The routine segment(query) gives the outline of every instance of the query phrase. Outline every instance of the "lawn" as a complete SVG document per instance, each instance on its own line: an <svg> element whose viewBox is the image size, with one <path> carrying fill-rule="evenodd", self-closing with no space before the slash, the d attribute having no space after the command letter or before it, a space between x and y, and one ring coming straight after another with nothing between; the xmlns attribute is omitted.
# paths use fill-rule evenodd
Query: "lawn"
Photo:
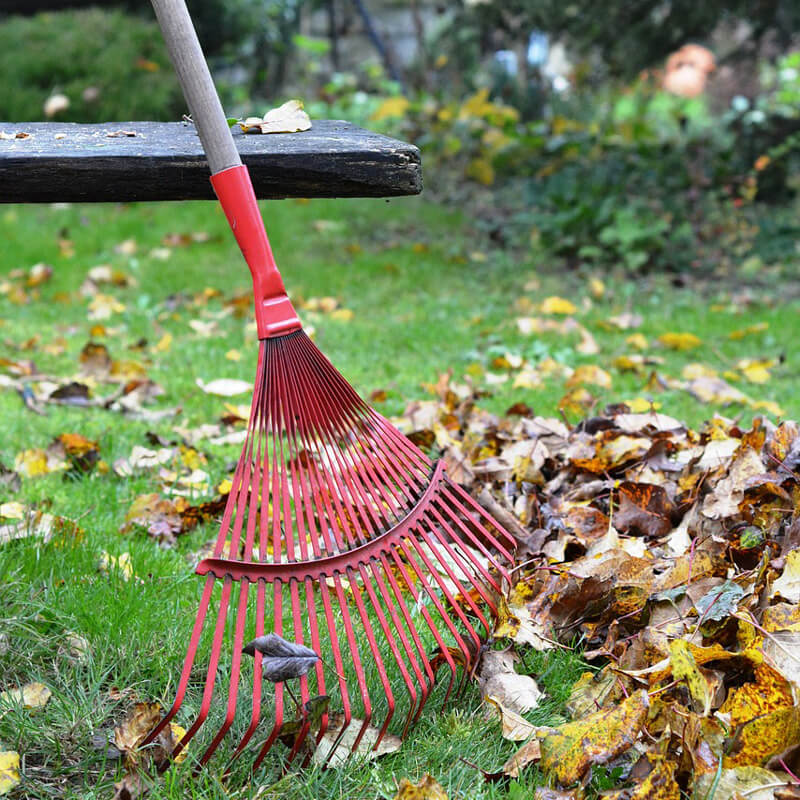
<svg viewBox="0 0 800 800"><path fill-rule="evenodd" d="M0 463L25 471L25 452L46 447L60 434L77 433L98 444L100 462L93 469L24 476L17 492L11 482L0 483L0 503L29 505L78 523L83 532L43 542L32 536L0 545L0 690L40 680L54 693L42 710L0 709L0 748L23 754L23 783L10 797L108 797L120 770L102 743L136 697L170 704L198 599L200 583L190 568L191 554L217 533L212 519L180 538L176 547L162 548L145 535L118 532L134 499L162 486L157 469L121 477L112 466L153 435L171 440L225 415L227 403L247 403L247 395L228 399L205 393L196 383L222 377L252 381L258 345L246 302L248 275L219 211L212 203L117 206L11 207L0 210L0 353ZM675 287L667 275L632 280L556 270L532 257L521 259L494 249L459 212L412 199L399 201L287 201L264 206L272 243L291 293L318 344L354 386L386 415L402 415L408 402L429 397L428 385L447 370L489 392L482 402L496 414L522 402L543 416L565 415L573 422L610 402L632 401L697 425L717 412L749 421L757 413L797 419L800 406L795 387L800 361L792 342L800 303L795 288L751 291L740 276L725 285ZM499 722L485 719L476 687L442 710L431 704L401 750L374 763L280 775L269 766L248 780L242 764L226 791L211 770L192 783L189 761L169 771L151 798L252 796L300 798L393 798L399 778L433 774L453 798L524 797L538 781L535 768L510 783L485 783L476 767L496 771L518 746L501 738ZM104 344L121 377L145 375L164 389L147 410L177 410L161 418L141 419L104 408L35 403L43 374L51 381L50 391L80 375L95 397L111 395L115 384L85 376L87 343ZM536 676L548 699L528 716L536 724L554 723L583 664L575 653L527 654L522 668ZM207 475L198 497L210 496L231 471L239 448L202 441L170 469L198 465ZM122 569L98 572L100 557L128 552L135 576L128 581ZM90 269L109 264L112 281L83 284ZM14 524L16 509L4 504L1 524Z"/></svg>

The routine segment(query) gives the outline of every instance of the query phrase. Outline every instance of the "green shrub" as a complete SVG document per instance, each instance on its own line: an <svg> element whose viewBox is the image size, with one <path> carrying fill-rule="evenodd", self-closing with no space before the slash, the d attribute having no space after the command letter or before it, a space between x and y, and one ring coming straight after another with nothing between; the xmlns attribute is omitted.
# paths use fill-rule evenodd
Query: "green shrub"
<svg viewBox="0 0 800 800"><path fill-rule="evenodd" d="M10 17L0 24L0 118L9 121L33 121L45 119L44 104L53 94L64 94L69 100L69 107L53 116L54 120L86 122L147 119L164 120L177 118L185 107L157 25L154 20L148 20L116 10L87 9L76 11L41 13L29 18Z"/></svg>

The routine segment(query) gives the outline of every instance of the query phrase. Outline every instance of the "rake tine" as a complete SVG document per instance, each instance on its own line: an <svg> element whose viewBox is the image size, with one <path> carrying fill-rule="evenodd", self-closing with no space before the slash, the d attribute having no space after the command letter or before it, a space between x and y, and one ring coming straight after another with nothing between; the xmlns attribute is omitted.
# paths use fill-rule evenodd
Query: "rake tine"
<svg viewBox="0 0 800 800"><path fill-rule="evenodd" d="M390 611L390 615L407 653L420 685L421 694L419 707L414 719L417 718L435 682L435 675L426 654L418 632L410 615L399 586L394 578L387 557L382 554L379 559L381 566L380 570L374 564L372 570L381 593ZM416 651L424 665L425 676L420 672L419 667L406 638L403 627L396 615L398 608L413 640ZM394 603L386 585L385 576L389 581L396 603Z"/></svg>
<svg viewBox="0 0 800 800"><path fill-rule="evenodd" d="M452 690L456 678L457 670L455 663L450 655L445 642L425 606L419 602L420 595L406 569L397 547L391 549L391 556L407 587L417 604L418 611L424 618L446 661L450 667L451 671L450 679L443 702L447 701ZM388 570L387 575L393 587L397 586L396 592L400 590L392 573ZM461 638L455 632L456 638Z"/></svg>
<svg viewBox="0 0 800 800"><path fill-rule="evenodd" d="M233 658L229 683L228 702L226 717L219 731L200 759L199 766L205 765L212 756L234 721L238 694L242 649L246 616L249 585L248 581L241 581L240 586L240 593L236 619L233 648Z"/></svg>
<svg viewBox="0 0 800 800"><path fill-rule="evenodd" d="M251 721L249 726L233 753L225 770L225 775L229 774L233 762L241 753L256 731L261 715L262 673L262 666L261 659L255 658L254 668ZM266 581L259 580L257 586L256 617L256 623L255 638L261 637L264 633L264 618L266 598Z"/></svg>
<svg viewBox="0 0 800 800"><path fill-rule="evenodd" d="M465 507L466 506L484 522L483 532L489 542L508 563L513 563L514 559L513 553L490 532L494 529L498 531L506 541L509 547L514 548L514 539L502 529L494 519L468 494L446 477L445 482L447 487L450 491L445 495L467 518L470 514ZM488 551L483 543L469 530L465 529L465 534L486 556L496 562L496 557Z"/></svg>
<svg viewBox="0 0 800 800"><path fill-rule="evenodd" d="M175 698L171 707L158 724L146 737L142 742L141 746L150 744L173 719L182 705L189 682L194 661L201 636L210 601L215 579L213 575L209 575L206 582L187 651Z"/></svg>
<svg viewBox="0 0 800 800"><path fill-rule="evenodd" d="M173 751L173 757L177 757L188 744L205 721L209 712L215 684L217 667L221 653L226 624L227 612L232 584L231 578L226 576L224 580L213 638L211 652L201 704L200 710L194 722L177 744Z"/></svg>
<svg viewBox="0 0 800 800"><path fill-rule="evenodd" d="M384 723L380 729L373 750L377 748L385 733L394 714L395 706L395 700L385 668L374 634L371 621L368 616L354 570L348 569L348 576L356 607L358 611L371 653L374 659L387 700L388 712ZM378 617L393 653L397 651L391 633L387 633L386 623L379 606L378 602L373 602L372 607ZM359 573L362 579L366 577L363 566L360 565ZM365 725L369 720L366 714Z"/></svg>
<svg viewBox="0 0 800 800"><path fill-rule="evenodd" d="M283 683L275 683L275 717L272 729L269 735L259 751L253 764L254 771L258 768L265 756L279 736L283 725L283 716L284 708ZM280 584L276 582L273 584L274 610L274 632L282 636L282 598Z"/></svg>
<svg viewBox="0 0 800 800"><path fill-rule="evenodd" d="M453 596L438 570L431 562L428 556L420 546L418 539L410 537L404 540L403 547L410 564L417 573L422 583L426 588L431 599L448 627L456 638L460 647L464 647L465 643L452 622L451 617L444 608L440 600L429 584L425 572L419 568L411 552L412 547L427 569L427 576L432 577L445 597L449 606L466 628L469 636L473 640L477 647L481 645L480 638ZM441 567L447 572L449 577L457 583L449 566L442 560ZM420 537L428 543L421 523L417 531Z"/></svg>

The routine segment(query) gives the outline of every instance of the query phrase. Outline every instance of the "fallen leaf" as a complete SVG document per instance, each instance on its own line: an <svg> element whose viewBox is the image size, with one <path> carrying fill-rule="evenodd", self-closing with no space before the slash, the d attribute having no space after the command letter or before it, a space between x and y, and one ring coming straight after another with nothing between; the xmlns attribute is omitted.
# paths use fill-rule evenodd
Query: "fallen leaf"
<svg viewBox="0 0 800 800"><path fill-rule="evenodd" d="M133 575L133 568L130 555L127 551L117 556L113 556L103 550L98 566L98 570L103 574L110 574L115 570L122 578L126 583Z"/></svg>
<svg viewBox="0 0 800 800"><path fill-rule="evenodd" d="M225 397L229 397L252 392L252 384L242 380L236 379L217 379L206 383L197 377L196 383L204 393Z"/></svg>
<svg viewBox="0 0 800 800"><path fill-rule="evenodd" d="M581 365L577 367L565 384L569 388L586 384L599 386L609 390L612 386L612 379L610 374L597 365L591 365Z"/></svg>
<svg viewBox="0 0 800 800"><path fill-rule="evenodd" d="M440 784L427 773L417 784L412 784L408 779L402 778L398 786L398 791L393 800L448 800L446 792Z"/></svg>
<svg viewBox="0 0 800 800"><path fill-rule="evenodd" d="M506 707L495 697L491 695L486 695L484 699L488 706L496 709L501 719L502 727L502 737L507 740L512 741L520 741L528 739L535 731L536 727L519 714Z"/></svg>
<svg viewBox="0 0 800 800"><path fill-rule="evenodd" d="M592 765L605 764L633 746L645 721L650 704L647 692L643 690L634 693L618 706L596 712L584 719L564 724L541 739L541 767L545 774L551 775L563 785L569 785L581 779Z"/></svg>
<svg viewBox="0 0 800 800"><path fill-rule="evenodd" d="M12 751L0 751L0 796L8 793L21 782L20 767L20 758L19 753Z"/></svg>
<svg viewBox="0 0 800 800"><path fill-rule="evenodd" d="M694 334L686 332L668 332L658 336L658 341L666 347L673 350L684 351L694 349L702 344L702 340Z"/></svg>
<svg viewBox="0 0 800 800"><path fill-rule="evenodd" d="M12 689L0 693L0 706L10 707L20 705L27 709L35 709L45 707L52 694L51 690L45 685L39 682L32 682L20 688Z"/></svg>
<svg viewBox="0 0 800 800"><path fill-rule="evenodd" d="M800 604L800 549L795 549L787 555L785 564L782 575L774 581L772 585L771 599L780 598L788 602L795 604Z"/></svg>
<svg viewBox="0 0 800 800"><path fill-rule="evenodd" d="M391 734L384 735L377 746L375 746L380 732L378 728L367 725L360 719L352 718L342 734L344 715L331 715L330 726L319 742L313 754L313 763L333 768L344 766L351 754L362 759L371 760L385 754L396 752L402 745L402 739ZM359 743L353 753L353 745L363 729L363 734Z"/></svg>
<svg viewBox="0 0 800 800"><path fill-rule="evenodd" d="M505 763L502 770L504 774L512 778L518 778L521 770L528 765L537 761L541 758L541 744L539 738L531 738Z"/></svg>
<svg viewBox="0 0 800 800"><path fill-rule="evenodd" d="M548 314L573 314L577 311L577 307L570 301L564 298L556 296L552 296L545 299L540 306L541 313Z"/></svg>

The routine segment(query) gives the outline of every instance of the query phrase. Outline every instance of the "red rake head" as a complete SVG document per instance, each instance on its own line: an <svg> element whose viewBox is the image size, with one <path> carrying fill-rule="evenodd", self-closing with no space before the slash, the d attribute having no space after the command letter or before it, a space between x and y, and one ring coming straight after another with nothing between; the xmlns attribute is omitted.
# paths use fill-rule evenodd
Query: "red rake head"
<svg viewBox="0 0 800 800"><path fill-rule="evenodd" d="M219 729L198 760L205 764L232 728L240 739L233 756L238 756L255 735L263 716L271 727L255 753L255 768L279 739L288 746L287 758L339 759L345 745L352 751L377 748L388 731L405 735L434 688L437 667L446 664L450 675L441 699L444 703L454 687L458 665L468 674L492 628L496 595L511 559L512 540L483 509L386 420L366 405L304 332L262 340L248 436L236 470L213 556L200 563L196 572L207 577L173 707L148 738L152 740L180 710L192 679L198 651L208 658L199 711L175 750L183 750L210 715L214 692L227 692L226 712ZM312 649L322 658L299 682L299 701L285 699L289 683L265 683L260 659L242 661L243 644L270 631ZM250 705L250 724L237 723L237 705ZM206 619L213 600L217 606L216 619Z"/></svg>

